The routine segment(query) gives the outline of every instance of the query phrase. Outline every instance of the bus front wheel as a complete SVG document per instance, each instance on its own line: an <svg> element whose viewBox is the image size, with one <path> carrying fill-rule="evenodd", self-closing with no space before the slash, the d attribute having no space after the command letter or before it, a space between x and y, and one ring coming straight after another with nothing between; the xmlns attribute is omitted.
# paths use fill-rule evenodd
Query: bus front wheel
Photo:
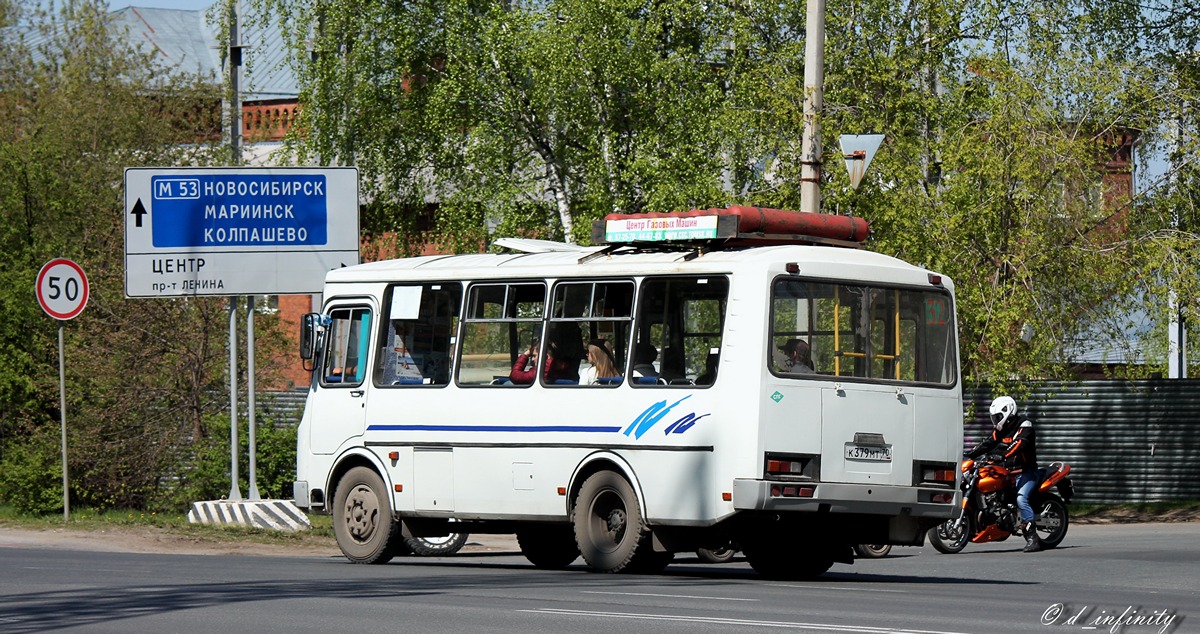
<svg viewBox="0 0 1200 634"><path fill-rule="evenodd" d="M355 563L368 564L382 564L387 562L396 554L396 538L400 529L398 522L393 521L391 505L383 480L377 473L367 467L355 467L348 471L340 480L335 494L333 512L333 527L337 543L346 558Z"/></svg>
<svg viewBox="0 0 1200 634"><path fill-rule="evenodd" d="M624 477L611 471L600 471L587 478L581 487L572 516L576 540L581 554L590 567L599 572L619 572L629 569L639 551L647 551L649 534L644 525L643 517L633 488Z"/></svg>

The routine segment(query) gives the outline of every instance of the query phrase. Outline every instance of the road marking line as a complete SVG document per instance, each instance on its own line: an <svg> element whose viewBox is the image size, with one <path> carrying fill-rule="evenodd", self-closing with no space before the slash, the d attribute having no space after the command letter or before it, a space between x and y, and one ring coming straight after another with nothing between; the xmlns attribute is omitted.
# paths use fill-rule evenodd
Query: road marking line
<svg viewBox="0 0 1200 634"><path fill-rule="evenodd" d="M662 594L648 593L622 592L598 591L581 591L582 593L587 594L615 595L630 596L638 596L668 598L711 600L740 601L756 602L760 601L759 599L722 597L691 595Z"/></svg>
<svg viewBox="0 0 1200 634"><path fill-rule="evenodd" d="M786 622L709 617L695 617L661 614L644 614L586 611L549 608L517 610L518 612L553 615L594 617L600 618L663 621L752 626L797 629L811 629L862 634L968 634L961 632L903 629L868 626L843 625L820 623Z"/></svg>
<svg viewBox="0 0 1200 634"><path fill-rule="evenodd" d="M825 589L843 591L862 591L871 592L894 593L906 594L910 591L892 589L857 587L846 587L823 585L777 584L763 584L773 587L779 587L810 590Z"/></svg>

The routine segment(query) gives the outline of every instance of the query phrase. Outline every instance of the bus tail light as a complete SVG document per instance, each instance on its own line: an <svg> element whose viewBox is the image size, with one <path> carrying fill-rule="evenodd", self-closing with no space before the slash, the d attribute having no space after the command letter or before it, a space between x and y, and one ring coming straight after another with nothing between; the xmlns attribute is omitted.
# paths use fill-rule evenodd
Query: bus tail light
<svg viewBox="0 0 1200 634"><path fill-rule="evenodd" d="M767 473L773 475L782 475L801 474L803 470L803 464L799 461L769 460L767 463Z"/></svg>
<svg viewBox="0 0 1200 634"><path fill-rule="evenodd" d="M956 475L953 470L934 470L928 469L924 471L923 480L929 482L938 482L950 484L954 483Z"/></svg>
<svg viewBox="0 0 1200 634"><path fill-rule="evenodd" d="M818 480L819 472L819 459L816 455L802 454L773 454L767 453L765 457L765 479L783 479L788 480L793 479Z"/></svg>
<svg viewBox="0 0 1200 634"><path fill-rule="evenodd" d="M783 497L812 498L815 494L815 486L805 486L785 484L773 484L770 489L772 497Z"/></svg>
<svg viewBox="0 0 1200 634"><path fill-rule="evenodd" d="M951 487L955 485L958 474L957 465L953 463L931 462L923 462L915 464L915 480L920 485L933 485L945 487Z"/></svg>
<svg viewBox="0 0 1200 634"><path fill-rule="evenodd" d="M953 497L954 497L952 493L939 493L932 496L931 501L937 504L949 504L953 501Z"/></svg>

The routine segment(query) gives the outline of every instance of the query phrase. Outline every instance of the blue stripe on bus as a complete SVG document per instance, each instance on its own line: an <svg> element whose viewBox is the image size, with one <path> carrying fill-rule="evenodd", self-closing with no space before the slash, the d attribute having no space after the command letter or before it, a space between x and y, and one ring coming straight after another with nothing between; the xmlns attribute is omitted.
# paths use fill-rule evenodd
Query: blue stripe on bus
<svg viewBox="0 0 1200 634"><path fill-rule="evenodd" d="M461 425L389 425L382 424L368 426L367 431L452 431L475 432L617 432L621 430L621 426L523 426L513 425L509 426Z"/></svg>

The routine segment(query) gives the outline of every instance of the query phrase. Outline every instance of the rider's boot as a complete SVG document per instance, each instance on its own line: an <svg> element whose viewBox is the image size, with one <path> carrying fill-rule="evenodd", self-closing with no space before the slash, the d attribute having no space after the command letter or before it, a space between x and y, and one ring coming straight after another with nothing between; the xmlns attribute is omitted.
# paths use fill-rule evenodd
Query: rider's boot
<svg viewBox="0 0 1200 634"><path fill-rule="evenodd" d="M1023 527L1023 531L1025 535L1027 543L1022 552L1037 552L1043 550L1042 544L1037 532L1035 522L1026 522Z"/></svg>

